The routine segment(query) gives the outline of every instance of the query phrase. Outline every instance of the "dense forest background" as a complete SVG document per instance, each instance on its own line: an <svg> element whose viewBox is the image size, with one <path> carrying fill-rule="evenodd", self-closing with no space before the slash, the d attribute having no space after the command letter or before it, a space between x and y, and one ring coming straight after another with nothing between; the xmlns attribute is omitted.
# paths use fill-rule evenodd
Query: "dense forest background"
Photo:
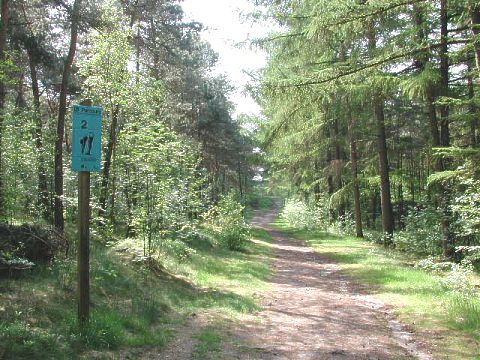
<svg viewBox="0 0 480 360"><path fill-rule="evenodd" d="M249 90L263 107L261 120L242 115L232 120L233 104L227 99L233 88L223 76L212 75L218 56L201 37L202 24L185 20L179 1L3 1L0 37L0 220L9 224L30 223L53 226L52 230L63 239L66 254L72 247L77 216L77 174L71 170L71 104L85 102L104 107L103 170L92 178L92 232L105 243L120 238L138 238L144 242L145 254L154 251L154 242L190 233L201 222L219 223L242 222L241 204L248 201L260 163L267 168L263 178L272 193L288 198L286 210L299 225L352 233L406 252L460 261L465 255L476 260L479 243L480 213L479 146L480 142L479 95L480 48L479 35L480 7L473 1L256 1L260 11L249 15L253 21L275 21L278 31L253 43L269 55L268 65L258 75ZM18 244L4 239L1 253L4 260L22 253ZM223 239L234 249L236 235L245 240L241 226ZM235 213L234 220L220 217Z"/></svg>
<svg viewBox="0 0 480 360"><path fill-rule="evenodd" d="M2 3L2 26L0 36L1 84L0 93L0 218L7 223L29 222L53 224L60 233L74 225L77 218L77 174L71 171L71 105L87 100L94 105L104 107L102 172L92 177L92 224L107 242L114 234L129 237L174 232L195 220L233 188L241 199L250 185L253 174L247 162L252 153L253 144L246 130L241 127L242 119L232 119L233 106L227 97L233 88L224 77L211 75L218 56L200 36L202 24L184 19L179 1L6 1Z"/></svg>
<svg viewBox="0 0 480 360"><path fill-rule="evenodd" d="M262 74L263 80L257 90L266 115L271 121L265 128L264 143L271 162L270 175L303 202L291 202L291 212L310 214L303 223L325 228L335 223L360 237L367 235L370 239L407 252L456 259L475 252L479 242L480 215L479 150L480 139L479 100L480 42L479 35L480 7L476 1L439 0L435 1L258 1L269 9L256 17L276 20L282 31L258 42L270 55L269 64Z"/></svg>
<svg viewBox="0 0 480 360"><path fill-rule="evenodd" d="M258 9L244 18L273 28L270 35L247 44L268 54L266 67L252 74L247 91L262 106L262 115L235 115L230 96L235 86L214 70L219 57L202 37L203 24L185 19L180 0L1 0L0 41L0 358L95 358L91 351L132 351L132 358L149 357L146 346L158 350L197 318L221 320L199 332L192 358L204 359L209 350L217 354L225 329L248 313L258 315L260 294L270 287L276 261L282 261L271 243L295 236L335 263L360 283L379 290L415 330L433 335L442 328L445 336L427 340L463 358L458 348L477 343L480 326L479 268L480 255L480 5L475 0L252 0ZM72 138L71 108L76 103L103 107L102 170L91 177L91 316L89 322L79 324L76 316L77 262L78 176L71 168ZM265 224L279 214L277 223L261 229L247 225L255 210Z"/></svg>

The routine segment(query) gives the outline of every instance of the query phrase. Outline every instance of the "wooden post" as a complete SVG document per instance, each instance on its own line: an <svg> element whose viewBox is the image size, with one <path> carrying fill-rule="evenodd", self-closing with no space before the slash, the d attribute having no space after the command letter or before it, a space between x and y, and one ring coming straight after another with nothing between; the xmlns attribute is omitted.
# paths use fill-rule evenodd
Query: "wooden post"
<svg viewBox="0 0 480 360"><path fill-rule="evenodd" d="M79 217L79 232L78 263L78 315L79 325L83 326L87 324L89 320L90 291L89 286L89 231L90 209L90 172L79 172L78 176L79 182L79 195L78 199Z"/></svg>

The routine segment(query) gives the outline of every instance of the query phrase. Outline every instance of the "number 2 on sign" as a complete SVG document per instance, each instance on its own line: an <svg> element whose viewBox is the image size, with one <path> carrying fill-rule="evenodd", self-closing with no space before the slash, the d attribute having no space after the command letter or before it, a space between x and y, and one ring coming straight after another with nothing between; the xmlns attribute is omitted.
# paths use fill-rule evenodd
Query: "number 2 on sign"
<svg viewBox="0 0 480 360"><path fill-rule="evenodd" d="M83 129L87 129L87 122L86 120L82 120L81 123L81 128Z"/></svg>

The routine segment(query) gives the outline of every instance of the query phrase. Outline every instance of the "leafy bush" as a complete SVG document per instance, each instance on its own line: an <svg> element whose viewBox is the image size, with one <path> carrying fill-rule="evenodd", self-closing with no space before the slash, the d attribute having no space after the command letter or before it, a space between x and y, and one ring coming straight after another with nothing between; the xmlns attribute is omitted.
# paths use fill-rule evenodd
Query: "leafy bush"
<svg viewBox="0 0 480 360"><path fill-rule="evenodd" d="M415 264L415 268L418 268L428 272L435 273L437 274L444 273L447 271L451 271L453 266L454 266L454 263L441 261L439 257L431 257L433 256L426 258L421 260Z"/></svg>
<svg viewBox="0 0 480 360"><path fill-rule="evenodd" d="M314 205L309 205L302 201L295 199L288 199L285 204L285 205L280 214L280 218L290 226L308 229L325 229L327 223L324 209L321 208Z"/></svg>
<svg viewBox="0 0 480 360"><path fill-rule="evenodd" d="M66 241L53 227L25 224L19 226L15 225L0 224L0 257L5 262L15 259L18 261L27 260L35 263L52 261L59 250L66 245Z"/></svg>
<svg viewBox="0 0 480 360"><path fill-rule="evenodd" d="M244 208L237 199L235 193L230 193L227 195L222 197L217 205L213 206L204 216L208 229L215 235L217 240L220 245L231 250L242 250L248 240L250 228L245 221L243 212Z"/></svg>
<svg viewBox="0 0 480 360"><path fill-rule="evenodd" d="M188 246L183 242L179 240L164 239L161 243L160 251L165 253L174 257L178 260L182 262L189 260L197 252Z"/></svg>
<svg viewBox="0 0 480 360"><path fill-rule="evenodd" d="M465 259L458 263L442 261L440 257L429 257L418 262L415 267L441 276L440 283L447 291L451 291L459 294L463 296L478 296L478 292L476 288L475 284L472 280L472 275L474 271L473 265L470 261Z"/></svg>
<svg viewBox="0 0 480 360"><path fill-rule="evenodd" d="M364 238L369 241L378 244L383 244L384 242L384 236L382 232L381 231L366 229L364 231Z"/></svg>
<svg viewBox="0 0 480 360"><path fill-rule="evenodd" d="M398 250L408 252L425 255L437 255L441 253L442 249L441 245L442 241L442 236L440 227L441 221L439 213L433 207L426 205L425 206L413 209L410 210L405 218L404 222L406 225L405 230L401 231L395 233L393 238L395 245Z"/></svg>
<svg viewBox="0 0 480 360"><path fill-rule="evenodd" d="M18 359L53 358L65 358L57 351L61 348L59 336L53 335L39 329L34 329L30 326L18 323L4 324L0 324L0 339L2 339L0 343L0 353L3 359Z"/></svg>
<svg viewBox="0 0 480 360"><path fill-rule="evenodd" d="M176 231L171 234L172 238L179 240L188 245L196 247L197 246L205 247L205 245L212 247L210 236L196 227L189 225L183 225L180 229Z"/></svg>
<svg viewBox="0 0 480 360"><path fill-rule="evenodd" d="M329 232L340 235L340 236L355 235L355 221L352 217L351 214L345 214L331 224L330 224L328 228Z"/></svg>
<svg viewBox="0 0 480 360"><path fill-rule="evenodd" d="M480 246L457 246L455 249L456 253L462 255L464 259L469 261L474 265L478 265L480 262Z"/></svg>
<svg viewBox="0 0 480 360"><path fill-rule="evenodd" d="M453 264L450 272L441 281L442 285L447 289L451 291L457 292L464 295L478 295L475 285L471 279L473 272L473 268L472 264L468 261L463 260L460 264Z"/></svg>
<svg viewBox="0 0 480 360"><path fill-rule="evenodd" d="M451 209L459 216L455 224L458 228L459 232L462 236L471 236L476 237L477 240L480 240L480 213L478 210L480 206L480 181L469 178L462 181L461 184L462 189L455 198Z"/></svg>

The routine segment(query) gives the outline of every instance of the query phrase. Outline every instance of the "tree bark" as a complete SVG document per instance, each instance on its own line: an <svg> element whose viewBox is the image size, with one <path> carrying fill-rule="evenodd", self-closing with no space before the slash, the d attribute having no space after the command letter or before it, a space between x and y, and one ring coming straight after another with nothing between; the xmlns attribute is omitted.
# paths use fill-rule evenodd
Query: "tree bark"
<svg viewBox="0 0 480 360"><path fill-rule="evenodd" d="M473 37L476 38L480 36L480 5L476 4L472 4L471 7L470 11L471 23L471 29ZM477 69L480 73L480 39L473 39L475 40L474 45L475 53L475 57Z"/></svg>
<svg viewBox="0 0 480 360"><path fill-rule="evenodd" d="M38 177L37 175L38 202L44 219L51 222L51 216L49 198L47 177L46 172L43 139L42 123L40 103L40 95L36 65L33 55L29 49L27 53L29 61L30 74L34 108L34 115L35 131L34 135L37 152L37 165Z"/></svg>
<svg viewBox="0 0 480 360"><path fill-rule="evenodd" d="M314 161L315 178L314 193L315 201L318 205L319 200L320 202L321 194L320 183L319 168L320 170L319 161L317 160Z"/></svg>
<svg viewBox="0 0 480 360"><path fill-rule="evenodd" d="M244 194L243 191L241 171L241 165L240 160L238 160L237 165L237 173L239 185L239 190L241 199L243 199Z"/></svg>
<svg viewBox="0 0 480 360"><path fill-rule="evenodd" d="M110 176L110 171L112 163L113 155L117 143L118 127L118 120L120 111L120 107L118 104L114 109L112 115L112 120L109 133L109 138L105 155L102 177L101 188L101 193L99 201L100 205L99 213L98 214L102 222L105 218L106 212L106 203L108 191Z"/></svg>
<svg viewBox="0 0 480 360"><path fill-rule="evenodd" d="M4 82L0 80L0 221L5 220L7 212L5 194L4 162L3 157L3 138L5 109L6 87ZM0 40L0 62L5 61L5 52L7 37L7 31L9 24L9 0L3 0L1 7L1 17Z"/></svg>
<svg viewBox="0 0 480 360"><path fill-rule="evenodd" d="M342 163L343 159L342 158L342 150L340 144L340 135L338 119L336 115L334 118L334 128L333 126L334 131L335 157L335 163L336 189L338 191L343 187L342 172L342 167L343 169ZM341 200L338 206L338 216L342 223L345 219L345 203Z"/></svg>
<svg viewBox="0 0 480 360"><path fill-rule="evenodd" d="M440 94L443 96L449 96L449 67L448 44L448 0L440 0L440 27L441 36L440 59L440 75L441 79L440 88ZM443 237L442 244L444 257L452 260L455 250L455 240L452 232L450 228L451 216L449 196L448 189L442 187L440 191L442 214L442 227ZM445 105L440 106L441 125L441 146L446 147L450 146L449 119L449 107ZM440 166L440 170L445 170L446 165L444 161Z"/></svg>
<svg viewBox="0 0 480 360"><path fill-rule="evenodd" d="M377 133L377 148L379 160L379 170L381 182L381 193L382 225L384 236L384 246L392 246L392 238L394 230L394 222L393 209L391 201L391 196L389 170L387 145L386 140L385 118L384 109L384 101L378 91L374 90L372 101L373 108ZM374 52L377 46L375 29L373 21L370 21L367 28L368 49L370 53Z"/></svg>
<svg viewBox="0 0 480 360"><path fill-rule="evenodd" d="M354 203L355 217L356 237L363 238L362 214L361 211L361 202L359 185L358 176L358 155L356 138L356 119L352 116L352 112L348 103L347 106L347 110L349 119L348 126L350 138L350 157L352 170L353 186Z"/></svg>
<svg viewBox="0 0 480 360"><path fill-rule="evenodd" d="M440 75L441 79L440 90L440 95L445 97L449 96L448 86L449 76L449 67L448 44L448 0L441 0L440 18L441 24L441 36L440 57ZM441 105L440 110L441 122L440 120L441 135L441 146L450 146L449 115L449 107L446 105Z"/></svg>
<svg viewBox="0 0 480 360"><path fill-rule="evenodd" d="M467 80L468 93L468 97L471 102L469 106L469 112L473 117L470 122L470 146L474 146L478 144L477 130L478 124L478 113L476 105L475 107L474 99L475 93L473 79L471 75L468 75ZM469 72L471 72L472 68L471 64L469 64L468 67Z"/></svg>
<svg viewBox="0 0 480 360"><path fill-rule="evenodd" d="M377 148L379 160L379 169L381 184L381 198L382 220L382 224L384 235L384 245L388 246L392 245L392 237L394 229L394 222L393 209L391 201L391 196L389 170L388 156L386 140L385 120L383 99L376 95L373 100L373 104L377 130Z"/></svg>
<svg viewBox="0 0 480 360"><path fill-rule="evenodd" d="M436 147L440 146L440 133L438 127L438 123L436 111L434 91L432 86L428 85L426 92L426 103L430 129L430 134L432 145L432 147Z"/></svg>
<svg viewBox="0 0 480 360"><path fill-rule="evenodd" d="M430 131L430 135L433 147L437 147L440 146L440 133L438 127L438 123L435 102L435 94L433 84L426 84L426 104L429 123ZM413 4L413 17L416 28L416 39L417 43L421 44L425 42L427 38L427 36L424 30L424 16L420 4ZM415 65L420 71L424 71L429 60L428 53L424 52L419 54L414 60Z"/></svg>
<svg viewBox="0 0 480 360"><path fill-rule="evenodd" d="M75 55L78 36L78 27L80 6L82 0L75 0L71 17L71 29L69 50L63 69L59 100L58 118L57 125L55 147L55 181L54 179L55 191L54 220L54 224L58 230L64 231L64 219L63 210L64 212L63 196L64 192L63 187L63 147L65 128L65 118L67 110L67 96L69 80Z"/></svg>

